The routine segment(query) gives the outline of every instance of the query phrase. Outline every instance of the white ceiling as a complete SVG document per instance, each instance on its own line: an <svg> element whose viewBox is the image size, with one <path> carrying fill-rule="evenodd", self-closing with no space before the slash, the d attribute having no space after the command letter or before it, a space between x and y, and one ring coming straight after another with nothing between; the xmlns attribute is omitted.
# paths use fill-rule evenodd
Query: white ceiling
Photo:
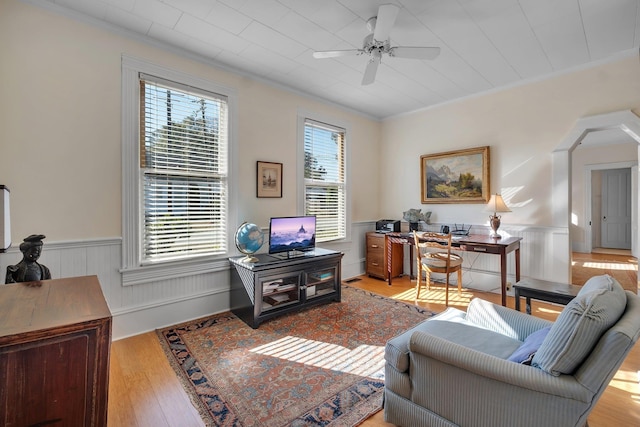
<svg viewBox="0 0 640 427"><path fill-rule="evenodd" d="M230 0L27 0L80 18L89 17L200 56L217 64L327 100L380 119L561 72L637 53L640 42L640 0ZM313 59L313 50L361 49L363 39L368 33L365 22L377 13L378 6L388 2L401 7L391 34L391 44L405 46L439 46L442 53L432 61L383 57L374 85L362 86L361 81L367 61L367 56Z"/></svg>

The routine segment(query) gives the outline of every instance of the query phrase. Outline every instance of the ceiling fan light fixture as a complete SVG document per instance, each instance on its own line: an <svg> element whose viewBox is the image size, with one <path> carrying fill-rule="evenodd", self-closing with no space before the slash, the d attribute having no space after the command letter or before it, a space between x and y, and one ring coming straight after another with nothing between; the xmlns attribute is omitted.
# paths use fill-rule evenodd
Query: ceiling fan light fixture
<svg viewBox="0 0 640 427"><path fill-rule="evenodd" d="M372 37L374 32L377 20L377 17L375 16L370 18L369 18L366 23L366 27Z"/></svg>

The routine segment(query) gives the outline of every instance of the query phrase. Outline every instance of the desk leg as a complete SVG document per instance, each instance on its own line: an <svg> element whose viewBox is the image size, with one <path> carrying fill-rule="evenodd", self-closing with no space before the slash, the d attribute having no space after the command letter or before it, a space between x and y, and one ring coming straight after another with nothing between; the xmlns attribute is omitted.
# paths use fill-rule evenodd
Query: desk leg
<svg viewBox="0 0 640 427"><path fill-rule="evenodd" d="M520 250L519 245L518 247L515 251L515 261L516 279L516 283L520 281Z"/></svg>
<svg viewBox="0 0 640 427"><path fill-rule="evenodd" d="M500 254L501 260L500 259L501 267L501 304L506 307L506 294L507 272L507 263L506 254L504 251Z"/></svg>
<svg viewBox="0 0 640 427"><path fill-rule="evenodd" d="M530 297L526 297L526 313L530 315L531 313L531 299Z"/></svg>
<svg viewBox="0 0 640 427"><path fill-rule="evenodd" d="M515 291L515 309L516 311L520 311L520 296L519 289L516 288Z"/></svg>
<svg viewBox="0 0 640 427"><path fill-rule="evenodd" d="M410 267L410 279L413 280L417 277L414 276L413 264L414 266L414 244L410 243L409 245L410 253L410 263L409 261Z"/></svg>
<svg viewBox="0 0 640 427"><path fill-rule="evenodd" d="M385 236L385 241L387 256L387 274L388 286L392 286L392 258L393 260L392 252L393 254L392 247L392 243L388 236Z"/></svg>

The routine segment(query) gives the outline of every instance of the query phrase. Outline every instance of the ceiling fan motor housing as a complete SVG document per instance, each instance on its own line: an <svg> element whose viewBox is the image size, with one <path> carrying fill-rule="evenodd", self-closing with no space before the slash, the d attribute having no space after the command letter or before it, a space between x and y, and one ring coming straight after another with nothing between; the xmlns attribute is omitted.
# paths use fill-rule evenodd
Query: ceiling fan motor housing
<svg viewBox="0 0 640 427"><path fill-rule="evenodd" d="M390 48L390 40L388 39L384 41L378 41L373 38L373 33L369 33L364 39L363 42L363 46L362 50L366 53L370 55L379 54L375 56L380 56L384 53L388 53Z"/></svg>

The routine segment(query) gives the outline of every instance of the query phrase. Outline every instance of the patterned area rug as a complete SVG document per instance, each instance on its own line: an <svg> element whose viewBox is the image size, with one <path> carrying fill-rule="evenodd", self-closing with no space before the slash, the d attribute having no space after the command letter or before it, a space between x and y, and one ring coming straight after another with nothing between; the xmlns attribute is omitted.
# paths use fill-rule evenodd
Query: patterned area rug
<svg viewBox="0 0 640 427"><path fill-rule="evenodd" d="M343 285L341 302L322 305L267 321L254 330L230 312L156 331L166 355L207 426L354 426L381 409L384 381L384 346L387 340L434 314L430 311L355 288Z"/></svg>

